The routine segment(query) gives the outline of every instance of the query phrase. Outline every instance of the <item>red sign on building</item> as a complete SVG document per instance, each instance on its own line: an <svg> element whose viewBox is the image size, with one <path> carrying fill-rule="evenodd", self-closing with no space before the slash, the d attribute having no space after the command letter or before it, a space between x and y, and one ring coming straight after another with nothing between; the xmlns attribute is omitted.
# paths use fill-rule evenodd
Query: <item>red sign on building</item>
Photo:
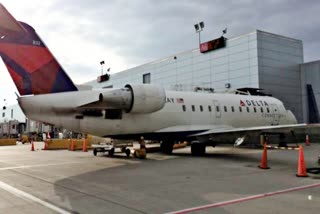
<svg viewBox="0 0 320 214"><path fill-rule="evenodd" d="M203 53L225 47L226 45L226 40L223 36L217 39L213 40L203 43L200 44L200 52Z"/></svg>

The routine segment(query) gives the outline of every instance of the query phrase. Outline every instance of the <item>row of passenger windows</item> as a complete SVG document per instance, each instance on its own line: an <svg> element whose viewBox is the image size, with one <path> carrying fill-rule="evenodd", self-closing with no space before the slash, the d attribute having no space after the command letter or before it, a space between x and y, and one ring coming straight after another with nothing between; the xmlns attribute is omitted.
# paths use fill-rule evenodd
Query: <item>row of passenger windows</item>
<svg viewBox="0 0 320 214"><path fill-rule="evenodd" d="M257 108L258 107L253 107L253 112L255 112L255 113L260 110L261 114L262 113L265 111L263 107ZM242 112L243 110L243 108L245 108L247 112L250 112L250 108L249 107L243 107L239 106L239 112ZM231 112L235 112L235 110L234 106L230 106L229 109ZM191 109L194 113L196 110L196 109L195 105L191 105ZM200 112L202 112L205 110L201 104L199 107ZM224 112L228 112L228 108L228 107L227 106L223 106ZM220 106L215 106L216 110L216 112L220 112ZM185 105L182 105L182 110L185 112L187 109ZM208 111L210 112L212 111L212 107L210 106L206 106L208 107ZM270 111L268 107L266 109L267 114L268 113L270 113Z"/></svg>

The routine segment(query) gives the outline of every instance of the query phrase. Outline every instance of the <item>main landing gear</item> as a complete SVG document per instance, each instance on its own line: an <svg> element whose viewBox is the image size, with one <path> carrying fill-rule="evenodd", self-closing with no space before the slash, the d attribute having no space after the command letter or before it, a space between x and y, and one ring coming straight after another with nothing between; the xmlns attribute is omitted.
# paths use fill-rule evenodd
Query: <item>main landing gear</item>
<svg viewBox="0 0 320 214"><path fill-rule="evenodd" d="M171 141L165 140L161 142L160 147L161 152L167 154L171 154L173 150L174 142L175 141Z"/></svg>
<svg viewBox="0 0 320 214"><path fill-rule="evenodd" d="M191 154L194 156L201 156L205 154L206 150L206 144L204 143L192 142L191 145Z"/></svg>

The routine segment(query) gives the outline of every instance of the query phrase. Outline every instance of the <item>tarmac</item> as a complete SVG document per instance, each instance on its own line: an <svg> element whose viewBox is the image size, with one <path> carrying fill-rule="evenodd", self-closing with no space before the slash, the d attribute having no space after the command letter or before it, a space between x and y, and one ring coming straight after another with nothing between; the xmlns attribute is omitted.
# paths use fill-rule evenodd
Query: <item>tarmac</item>
<svg viewBox="0 0 320 214"><path fill-rule="evenodd" d="M176 150L172 155L165 155L158 153L149 153L146 160L142 160L131 157L127 158L123 153L111 158L106 155L100 154L93 156L92 151L86 152L73 152L64 150L42 151L43 143L39 142L35 144L36 151L32 152L30 144L11 146L4 146L0 148L0 213L131 213L220 213L224 214L235 213L320 213L320 174L311 174L306 178L296 177L298 156L298 150L268 150L268 164L271 169L265 170L258 168L263 150L251 148L237 148L220 146L215 148L207 147L207 154L202 157L193 157L190 153L190 147ZM320 151L320 143L312 143L310 147L304 146L304 154L307 167L320 167L317 162Z"/></svg>

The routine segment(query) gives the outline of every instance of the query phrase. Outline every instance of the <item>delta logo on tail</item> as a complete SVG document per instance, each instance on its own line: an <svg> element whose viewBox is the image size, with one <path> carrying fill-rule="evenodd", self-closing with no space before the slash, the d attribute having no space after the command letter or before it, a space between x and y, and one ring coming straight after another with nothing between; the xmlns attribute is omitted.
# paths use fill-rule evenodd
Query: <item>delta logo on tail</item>
<svg viewBox="0 0 320 214"><path fill-rule="evenodd" d="M6 10L2 4L0 4L0 54L20 94L20 95L43 94L71 91L77 91L76 87L63 69L59 64L32 27L25 23L16 21L11 14Z"/></svg>
<svg viewBox="0 0 320 214"><path fill-rule="evenodd" d="M245 100L245 102L241 100L240 101L240 106L260 106L264 107L265 106L269 106L269 105L266 101L258 100Z"/></svg>

